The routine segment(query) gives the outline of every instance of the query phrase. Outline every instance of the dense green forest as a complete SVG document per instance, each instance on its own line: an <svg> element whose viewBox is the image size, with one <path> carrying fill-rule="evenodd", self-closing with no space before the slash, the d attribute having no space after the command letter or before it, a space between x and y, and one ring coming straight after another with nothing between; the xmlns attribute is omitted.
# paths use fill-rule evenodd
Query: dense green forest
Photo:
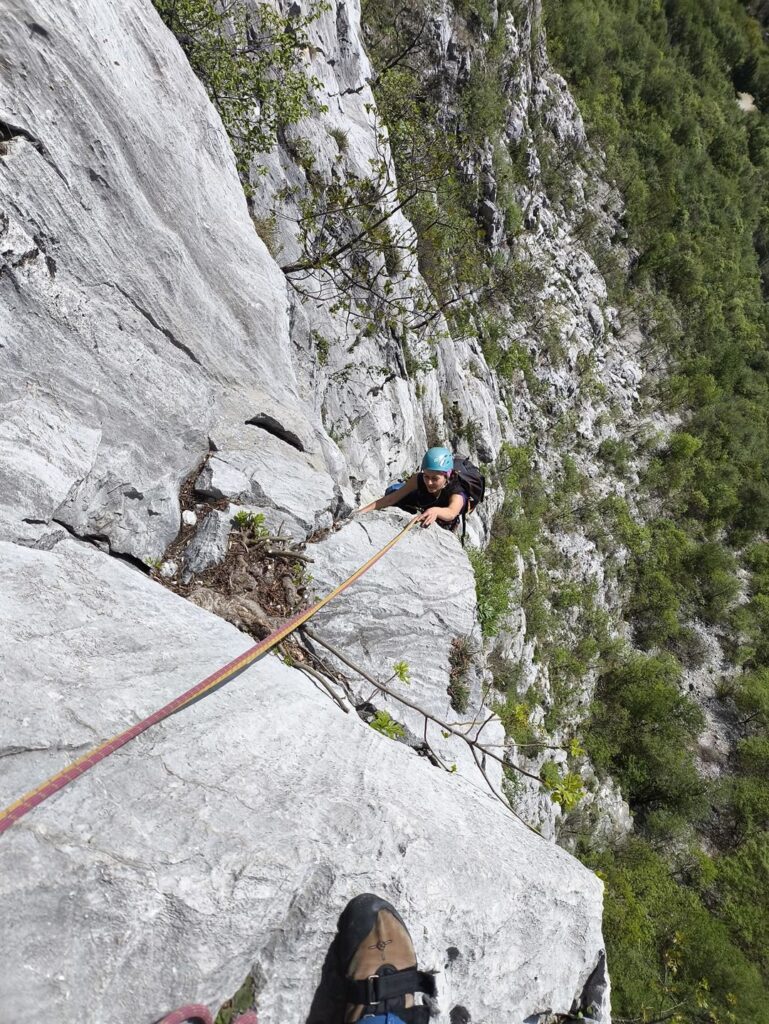
<svg viewBox="0 0 769 1024"><path fill-rule="evenodd" d="M621 850L584 849L581 855L607 879L606 928L617 1018L755 1022L769 1020L769 632L769 321L766 305L769 265L769 52L757 23L733 0L619 0L545 0L549 53L577 97L593 143L604 151L608 170L625 197L627 243L636 253L629 278L611 277L618 303L634 311L664 359L652 400L682 417L682 428L649 453L640 496L648 516L641 533L629 539L633 554L626 580L637 655L621 665L605 665L585 742L596 764L619 781L635 815L636 834ZM719 696L739 738L732 763L720 783L706 785L695 770L692 745L702 725L698 709L678 688L681 663L696 663L698 653L692 618L716 629L732 667L720 683ZM741 110L736 93L752 95L758 110Z"/></svg>

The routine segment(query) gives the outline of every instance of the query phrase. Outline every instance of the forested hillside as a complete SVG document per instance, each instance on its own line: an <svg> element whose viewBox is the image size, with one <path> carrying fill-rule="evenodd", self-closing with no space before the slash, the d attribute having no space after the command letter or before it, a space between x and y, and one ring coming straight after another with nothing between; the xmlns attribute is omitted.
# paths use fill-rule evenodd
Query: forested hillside
<svg viewBox="0 0 769 1024"><path fill-rule="evenodd" d="M593 142L606 153L607 167L626 199L626 243L634 254L629 275L611 273L618 303L635 311L655 345L656 378L647 398L679 422L665 444L639 453L645 466L637 499L644 523L630 542L633 557L627 565L628 614L639 653L631 674L609 671L601 676L586 742L594 761L619 780L635 814L636 834L620 849L582 851L607 880L607 930L617 1018L755 1022L768 1020L769 951L769 543L769 315L769 54L758 25L736 1L672 0L666 3L547 0L545 7L550 54L575 92ZM728 764L717 779L704 779L695 763L693 741L704 725L697 706L677 685L683 667L696 666L703 656L695 619L719 640L724 655L716 693L734 740Z"/></svg>

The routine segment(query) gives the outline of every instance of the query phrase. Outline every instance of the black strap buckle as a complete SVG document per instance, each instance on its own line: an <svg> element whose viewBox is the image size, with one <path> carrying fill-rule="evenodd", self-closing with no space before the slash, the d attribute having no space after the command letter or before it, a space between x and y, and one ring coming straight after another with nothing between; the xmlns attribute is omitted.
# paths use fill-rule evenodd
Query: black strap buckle
<svg viewBox="0 0 769 1024"><path fill-rule="evenodd" d="M377 990L379 979L377 975L368 976L367 983L367 999L368 1005L376 1005L380 1000L378 996Z"/></svg>

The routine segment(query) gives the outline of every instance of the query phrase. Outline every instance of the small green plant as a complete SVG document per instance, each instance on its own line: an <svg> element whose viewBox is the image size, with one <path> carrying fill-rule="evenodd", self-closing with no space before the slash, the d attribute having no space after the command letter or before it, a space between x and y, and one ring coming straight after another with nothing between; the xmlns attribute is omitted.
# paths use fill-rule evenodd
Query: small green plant
<svg viewBox="0 0 769 1024"><path fill-rule="evenodd" d="M249 975L244 983L235 995L224 1004L220 1009L214 1024L230 1024L243 1013L256 1008L256 991L253 977Z"/></svg>
<svg viewBox="0 0 769 1024"><path fill-rule="evenodd" d="M466 683L460 679L455 677L451 677L447 689L447 693L450 699L450 703L453 710L458 714L464 714L469 707L470 691Z"/></svg>
<svg viewBox="0 0 769 1024"><path fill-rule="evenodd" d="M555 761L547 760L542 765L540 769L540 778L546 789L551 790L560 782L561 775L559 767Z"/></svg>
<svg viewBox="0 0 769 1024"><path fill-rule="evenodd" d="M404 661L400 661L392 665L394 677L404 684L410 684L410 669L408 663Z"/></svg>
<svg viewBox="0 0 769 1024"><path fill-rule="evenodd" d="M578 758L584 756L586 752L579 739L574 737L569 741L568 748L568 753L570 758Z"/></svg>
<svg viewBox="0 0 769 1024"><path fill-rule="evenodd" d="M273 212L266 216L261 217L252 212L251 219L255 230L266 246L273 258L277 258L281 248L278 242L277 235L277 223L276 214Z"/></svg>
<svg viewBox="0 0 769 1024"><path fill-rule="evenodd" d="M258 540L263 540L268 538L269 532L265 525L265 519L264 514L249 512L245 510L241 510L234 516L233 521L238 530L251 539Z"/></svg>
<svg viewBox="0 0 769 1024"><path fill-rule="evenodd" d="M292 574L293 581L297 588L306 588L310 586L315 579L307 570L302 562L296 562L293 567Z"/></svg>
<svg viewBox="0 0 769 1024"><path fill-rule="evenodd" d="M298 164L305 172L308 176L312 176L314 172L317 158L313 145L310 140L302 136L295 136L287 140L286 146Z"/></svg>
<svg viewBox="0 0 769 1024"><path fill-rule="evenodd" d="M328 134L336 142L340 155L343 155L347 153L349 148L349 133L342 128L335 126L328 129Z"/></svg>
<svg viewBox="0 0 769 1024"><path fill-rule="evenodd" d="M318 331L314 330L311 333L311 338L315 344L317 360L320 366L326 366L328 361L330 346L329 340Z"/></svg>
<svg viewBox="0 0 769 1024"><path fill-rule="evenodd" d="M529 701L521 702L510 699L507 703L498 702L494 704L494 710L500 719L507 735L515 742L517 746L528 747L536 745L536 733L530 722L531 707Z"/></svg>
<svg viewBox="0 0 769 1024"><path fill-rule="evenodd" d="M395 720L392 717L386 710L378 710L369 724L372 729L389 738L394 740L401 739L405 736L405 730L403 726Z"/></svg>
<svg viewBox="0 0 769 1024"><path fill-rule="evenodd" d="M560 805L564 812L570 811L576 807L585 795L584 784L580 774L570 772L563 776L559 783L551 791L551 798Z"/></svg>
<svg viewBox="0 0 769 1024"><path fill-rule="evenodd" d="M470 690L465 678L472 662L473 652L470 636L457 636L452 639L449 655L450 672L447 690L453 710L459 714L463 714L467 709L469 705Z"/></svg>
<svg viewBox="0 0 769 1024"><path fill-rule="evenodd" d="M553 801L559 804L564 812L570 811L578 804L585 794L584 783L581 777L577 773L569 772L562 774L558 765L553 761L545 761L540 770L540 777L544 786L549 793Z"/></svg>

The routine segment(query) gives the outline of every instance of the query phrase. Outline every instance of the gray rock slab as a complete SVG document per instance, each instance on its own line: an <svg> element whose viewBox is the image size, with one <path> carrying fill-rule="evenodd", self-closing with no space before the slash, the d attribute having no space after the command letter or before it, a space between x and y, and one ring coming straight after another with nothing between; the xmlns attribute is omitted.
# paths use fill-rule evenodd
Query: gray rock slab
<svg viewBox="0 0 769 1024"><path fill-rule="evenodd" d="M473 683L468 710L460 714L453 710L448 692L452 639L461 638L477 651L482 645L476 619L475 581L471 565L456 536L436 526L425 529L416 526L387 555L314 619L314 629L383 683L393 675L393 665L406 660L411 678L408 684L392 679L388 686L451 725L466 723L467 734L475 737L483 724L482 741L501 755L504 734L500 723L481 702L480 685ZM400 531L411 517L399 511L383 511L359 516L308 550L314 559L311 569L317 594L324 594L348 577ZM430 745L448 765L454 764L478 785L485 785L468 746L461 739L444 737L440 726L430 722L426 730ZM419 737L424 736L425 717L399 703L379 696L373 700ZM490 760L487 765L488 774L497 788L501 780L501 766ZM356 688L368 695L370 685L351 675Z"/></svg>
<svg viewBox="0 0 769 1024"><path fill-rule="evenodd" d="M228 498L240 505L266 506L287 514L302 525L307 534L331 525L333 511L339 503L338 491L331 477L315 468L311 458L284 441L259 428L245 426L230 441L232 446L217 452L210 457L196 482L196 491L214 498Z"/></svg>
<svg viewBox="0 0 769 1024"><path fill-rule="evenodd" d="M226 556L232 524L232 513L214 509L204 519L185 548L182 557L182 582L188 583L192 577L210 567L222 562Z"/></svg>
<svg viewBox="0 0 769 1024"><path fill-rule="evenodd" d="M409 924L422 966L443 969L450 945L460 953L439 979L443 1023L456 1003L467 1007L474 1020L505 1024L548 1010L566 1012L601 956L601 882L569 855L517 825L497 803L461 778L434 769L403 746L378 735L353 714L345 715L302 674L269 655L227 686L130 743L0 837L0 886L4 923L0 933L0 1022L16 1024L47 1018L62 1024L148 1024L173 1006L196 1000L217 1007L253 969L260 981L259 1007L261 1024L301 1024L306 1018L338 915L348 899L362 891L378 891L394 901ZM145 715L251 645L248 638L113 558L71 540L48 553L0 543L0 687L3 764L0 795L4 805L84 750Z"/></svg>
<svg viewBox="0 0 769 1024"><path fill-rule="evenodd" d="M178 530L178 486L208 450L209 433L260 415L273 418L312 448L315 435L297 399L290 350L285 280L254 230L223 127L177 43L148 0L126 5L113 0L11 0L4 6L3 81L0 116L14 136L4 143L0 181L0 321L3 325L0 368L0 531L10 539L40 539L27 520L59 518L80 534L104 536L116 551L157 558Z"/></svg>

